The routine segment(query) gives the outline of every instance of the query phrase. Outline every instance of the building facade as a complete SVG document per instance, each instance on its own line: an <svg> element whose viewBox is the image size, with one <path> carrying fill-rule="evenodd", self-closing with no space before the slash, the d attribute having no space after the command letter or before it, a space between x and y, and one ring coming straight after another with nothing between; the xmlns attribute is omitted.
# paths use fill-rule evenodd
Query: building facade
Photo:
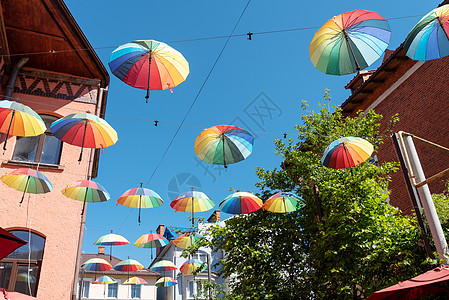
<svg viewBox="0 0 449 300"><path fill-rule="evenodd" d="M14 252L0 262L0 287L30 295L46 300L74 299L76 295L75 282L78 272L79 258L85 214L81 215L83 203L65 197L61 192L63 188L77 180L95 178L98 169L99 151L85 149L82 161L78 162L80 151L78 147L62 143L47 130L42 136L25 138L13 137L8 139L6 150L1 152L0 174L3 175L19 168L33 168L43 173L53 185L53 190L45 194L26 194L21 205L22 193L0 182L0 226L30 243ZM105 112L109 75L62 0L16 0L12 1L0 1L0 100L12 100L29 106L41 116L48 128L53 121L69 114L89 111L100 116Z"/></svg>

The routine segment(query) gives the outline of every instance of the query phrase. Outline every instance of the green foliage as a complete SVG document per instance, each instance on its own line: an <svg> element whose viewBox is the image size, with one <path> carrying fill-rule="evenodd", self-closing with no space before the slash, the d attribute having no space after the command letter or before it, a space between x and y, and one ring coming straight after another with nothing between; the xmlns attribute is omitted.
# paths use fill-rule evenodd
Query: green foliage
<svg viewBox="0 0 449 300"><path fill-rule="evenodd" d="M257 172L260 182L256 185L261 191L259 196L266 199L277 191L291 191L302 197L306 204L301 210L287 214L276 214L261 210L248 215L241 215L228 219L225 226L212 227L210 234L213 238L209 245L215 250L221 249L227 254L221 262L222 274L230 279L229 285L233 299L363 299L379 289L409 278L429 269L433 260L426 260L419 229L414 219L401 215L399 210L386 203L386 192L390 178L388 174L397 170L397 164L390 161L377 167L367 162L350 170L336 170L324 167L320 161L323 152L332 141L341 137L350 136L362 137L372 143L376 149L384 142L379 131L381 116L372 111L354 118L344 118L338 106L332 114L322 104L319 112L307 111L308 105L304 100L301 107L306 111L301 117L303 125L297 125L298 140L291 139L286 143L280 139L275 141L277 153L284 160L282 169L266 170L258 167ZM397 119L396 115L391 121L392 126Z"/></svg>
<svg viewBox="0 0 449 300"><path fill-rule="evenodd" d="M440 220L441 224L442 227L445 234L446 240L449 240L449 181L448 184L448 189L441 194L433 194L432 196L438 216Z"/></svg>

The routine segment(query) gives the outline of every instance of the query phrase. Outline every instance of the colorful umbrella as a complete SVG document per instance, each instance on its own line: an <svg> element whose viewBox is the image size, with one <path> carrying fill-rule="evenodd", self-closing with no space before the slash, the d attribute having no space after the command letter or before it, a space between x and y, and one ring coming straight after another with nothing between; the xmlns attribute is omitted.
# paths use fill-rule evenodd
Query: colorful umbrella
<svg viewBox="0 0 449 300"><path fill-rule="evenodd" d="M149 99L149 90L160 90L171 89L184 81L189 73L189 65L181 53L164 43L152 40L138 40L120 46L113 51L108 63L112 73L125 83L133 87L147 90L147 94L145 98Z"/></svg>
<svg viewBox="0 0 449 300"><path fill-rule="evenodd" d="M81 153L78 161L81 161L84 148L100 148L102 149L110 146L116 143L118 139L116 131L103 119L95 115L87 113L77 113L68 115L63 118L59 119L52 123L50 129L52 134L62 141L73 145L81 147Z"/></svg>
<svg viewBox="0 0 449 300"><path fill-rule="evenodd" d="M251 154L253 148L254 136L247 131L235 126L225 125L221 125L208 128L202 131L195 141L194 149L197 156L202 160L209 163L223 165L226 169L228 164L232 164L243 160Z"/></svg>
<svg viewBox="0 0 449 300"><path fill-rule="evenodd" d="M250 193L246 192L235 192L224 199L219 205L220 210L230 214L244 214L253 212L261 208L263 204L262 200L256 196Z"/></svg>
<svg viewBox="0 0 449 300"><path fill-rule="evenodd" d="M131 259L128 259L121 261L112 268L117 271L127 272L138 271L143 269L144 268L142 264L141 265L138 261Z"/></svg>
<svg viewBox="0 0 449 300"><path fill-rule="evenodd" d="M381 56L388 46L391 34L389 24L385 19L375 12L363 10L357 10L344 13L334 17L323 25L315 34L309 48L309 52L310 58L314 66L319 70L327 74L338 75L350 74L365 68L373 63Z"/></svg>
<svg viewBox="0 0 449 300"><path fill-rule="evenodd" d="M148 284L143 278L137 277L132 277L128 279L122 284L129 285L144 285Z"/></svg>
<svg viewBox="0 0 449 300"><path fill-rule="evenodd" d="M158 287L169 287L173 286L177 284L177 281L170 277L162 277L158 279L155 284Z"/></svg>
<svg viewBox="0 0 449 300"><path fill-rule="evenodd" d="M35 276L32 275L25 272L21 273L19 273L16 280L21 282L32 283L36 283L36 279Z"/></svg>
<svg viewBox="0 0 449 300"><path fill-rule="evenodd" d="M90 180L79 180L64 188L61 192L67 197L76 200L84 202L83 209L81 214L84 214L85 202L103 202L109 200L110 196L106 189L98 183Z"/></svg>
<svg viewBox="0 0 449 300"><path fill-rule="evenodd" d="M368 159L369 159L374 150L373 145L364 139L356 137L343 137L332 142L326 149L323 154L321 161L324 166L335 169L349 168L355 166L359 165Z"/></svg>
<svg viewBox="0 0 449 300"><path fill-rule="evenodd" d="M92 271L107 271L112 269L112 265L109 264L106 260L99 258L93 258L88 260L82 264L82 268L85 270Z"/></svg>
<svg viewBox="0 0 449 300"><path fill-rule="evenodd" d="M117 283L117 281L111 277L105 275L100 277L99 278L92 282L92 284L112 284Z"/></svg>
<svg viewBox="0 0 449 300"><path fill-rule="evenodd" d="M6 150L7 141L9 136L21 136L19 137L37 136L44 133L47 129L41 117L33 110L29 107L20 103L6 100L2 100L0 103L0 132L6 134L6 137L3 149Z"/></svg>
<svg viewBox="0 0 449 300"><path fill-rule="evenodd" d="M212 209L215 205L213 201L205 194L201 192L190 190L192 191L185 192L177 196L170 204L171 207L177 211L192 212L192 227L194 223L194 212L203 212Z"/></svg>
<svg viewBox="0 0 449 300"><path fill-rule="evenodd" d="M125 206L139 209L138 218L138 222L141 223L140 216L140 212L142 208L152 208L157 207L163 204L163 200L157 193L152 190L143 187L141 182L141 187L137 188L130 189L123 193L117 201L116 205L119 204Z"/></svg>
<svg viewBox="0 0 449 300"><path fill-rule="evenodd" d="M2 182L11 187L15 189L23 192L22 198L20 202L21 203L23 202L25 193L41 194L49 192L53 189L52 185L48 179L40 172L36 170L28 168L21 168L1 177Z"/></svg>
<svg viewBox="0 0 449 300"><path fill-rule="evenodd" d="M180 271L184 274L195 274L200 273L206 270L207 268L206 263L204 263L196 259L189 259L191 260L187 260L180 268Z"/></svg>
<svg viewBox="0 0 449 300"><path fill-rule="evenodd" d="M448 37L449 31L449 5L446 4L433 10L423 17L414 27L408 35L404 43L404 49L406 52L407 56L415 60L426 61L440 58L449 55L449 41Z"/></svg>
<svg viewBox="0 0 449 300"><path fill-rule="evenodd" d="M150 267L150 271L151 270L158 272L164 272L168 271L177 270L178 269L174 263L168 260L162 260L157 262Z"/></svg>
<svg viewBox="0 0 449 300"><path fill-rule="evenodd" d="M263 204L262 208L269 211L276 213L286 213L298 210L303 207L305 203L295 195L291 193L285 192L280 192L282 193L277 193L272 196Z"/></svg>
<svg viewBox="0 0 449 300"><path fill-rule="evenodd" d="M166 246L166 245L170 242L161 235L153 233L149 233L151 234L146 234L141 236L134 244L134 246L141 248L158 248ZM153 253L151 253L151 258L153 258Z"/></svg>
<svg viewBox="0 0 449 300"><path fill-rule="evenodd" d="M7 256L12 252L18 248L28 243L28 242L21 239L15 236L9 232L4 229L0 227L0 244L2 245L0 248L0 260Z"/></svg>
<svg viewBox="0 0 449 300"><path fill-rule="evenodd" d="M113 234L111 230L111 234L104 235L97 239L94 243L94 245L110 246L110 260L112 260L112 246L122 245L126 245L129 244L129 241L121 235Z"/></svg>
<svg viewBox="0 0 449 300"><path fill-rule="evenodd" d="M190 247L195 244L198 244L200 240L201 237L198 236L191 233L187 233L181 235L172 242L178 247L182 249L186 249Z"/></svg>

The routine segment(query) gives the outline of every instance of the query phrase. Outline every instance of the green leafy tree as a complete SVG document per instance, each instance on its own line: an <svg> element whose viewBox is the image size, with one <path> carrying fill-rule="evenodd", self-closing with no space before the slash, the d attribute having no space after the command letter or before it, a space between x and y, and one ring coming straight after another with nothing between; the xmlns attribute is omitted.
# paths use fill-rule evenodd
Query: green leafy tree
<svg viewBox="0 0 449 300"><path fill-rule="evenodd" d="M390 178L388 174L397 170L397 163L389 162L377 166L367 162L358 167L338 170L325 167L320 162L322 154L330 143L340 137L351 136L361 137L372 143L376 150L383 142L383 138L388 132L379 132L381 116L372 111L354 118L345 118L338 106L331 114L322 104L318 112L308 111L308 104L303 102L302 126L297 124L298 138L287 141L275 140L277 153L283 160L282 168L271 170L257 168L259 195L264 200L279 190L296 192L307 204L298 211L286 214L277 214L262 210L246 215L239 215L227 220L226 226L213 226L209 234L212 238L209 244L214 250L222 249L226 254L221 263L222 274L229 279L231 294L234 299L363 299L377 290L407 279L431 268L435 260L426 259L419 230L414 219L401 215L400 211L387 203L386 192ZM395 116L390 123L397 121ZM330 99L326 92L326 100Z"/></svg>

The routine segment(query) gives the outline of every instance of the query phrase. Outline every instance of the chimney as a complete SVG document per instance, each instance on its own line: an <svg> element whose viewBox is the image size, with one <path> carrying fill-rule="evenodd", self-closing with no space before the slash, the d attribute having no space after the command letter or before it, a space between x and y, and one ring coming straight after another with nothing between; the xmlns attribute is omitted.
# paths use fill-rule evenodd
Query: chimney
<svg viewBox="0 0 449 300"><path fill-rule="evenodd" d="M212 214L208 219L207 222L212 223L221 221L220 220L220 210L215 210Z"/></svg>
<svg viewBox="0 0 449 300"><path fill-rule="evenodd" d="M98 254L106 255L105 254L105 246L99 246L98 249Z"/></svg>
<svg viewBox="0 0 449 300"><path fill-rule="evenodd" d="M165 230L163 223L162 225L159 225L156 231L157 234L163 235Z"/></svg>

